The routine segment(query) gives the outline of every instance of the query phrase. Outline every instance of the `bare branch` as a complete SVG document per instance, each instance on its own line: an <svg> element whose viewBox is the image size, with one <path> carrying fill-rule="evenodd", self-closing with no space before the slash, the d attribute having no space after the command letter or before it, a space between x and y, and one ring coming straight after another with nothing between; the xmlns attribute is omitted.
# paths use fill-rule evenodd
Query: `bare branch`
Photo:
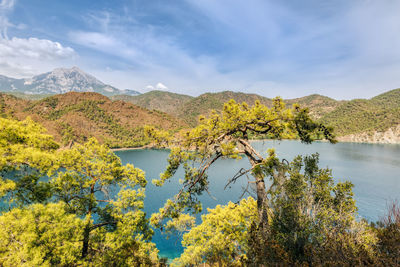
<svg viewBox="0 0 400 267"><path fill-rule="evenodd" d="M244 175L252 170L254 168L251 168L247 170L246 170L243 168L241 168L228 182L225 186L224 189L225 191L227 187L231 184L236 182L238 178L242 177Z"/></svg>

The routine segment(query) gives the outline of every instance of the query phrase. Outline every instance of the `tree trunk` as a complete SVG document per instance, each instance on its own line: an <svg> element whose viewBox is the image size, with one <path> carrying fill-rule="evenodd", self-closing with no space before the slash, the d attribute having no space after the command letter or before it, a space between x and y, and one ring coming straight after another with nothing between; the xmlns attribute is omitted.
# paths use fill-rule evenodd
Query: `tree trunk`
<svg viewBox="0 0 400 267"><path fill-rule="evenodd" d="M260 175L256 175L256 182L257 202L257 207L260 225L266 225L268 222L268 215L267 211L268 207L268 202L267 198L266 193L264 178Z"/></svg>
<svg viewBox="0 0 400 267"><path fill-rule="evenodd" d="M263 161L262 156L254 150L254 148L245 140L242 139L238 141L244 146L244 152L248 159L253 169L253 175L255 178L256 185L257 201L257 207L259 223L259 228L263 229L267 226L268 222L268 202L263 173L257 170L256 166Z"/></svg>
<svg viewBox="0 0 400 267"><path fill-rule="evenodd" d="M257 201L257 209L258 213L259 225L263 230L265 227L268 223L268 202L265 185L264 178L263 174L256 171L257 172L252 174L255 178L256 185ZM249 160L253 169L257 164L258 162L251 157L249 157Z"/></svg>
<svg viewBox="0 0 400 267"><path fill-rule="evenodd" d="M83 235L83 240L82 253L81 257L84 258L88 255L89 242L90 232L90 220L88 220L88 222L85 227Z"/></svg>
<svg viewBox="0 0 400 267"><path fill-rule="evenodd" d="M82 259L86 257L88 254L89 245L89 241L91 229L91 216L93 207L92 202L91 202L94 197L94 190L95 184L97 179L94 179L94 181L91 186L90 190L90 195L91 197L89 203L87 217L87 222L84 230L83 237L82 255Z"/></svg>

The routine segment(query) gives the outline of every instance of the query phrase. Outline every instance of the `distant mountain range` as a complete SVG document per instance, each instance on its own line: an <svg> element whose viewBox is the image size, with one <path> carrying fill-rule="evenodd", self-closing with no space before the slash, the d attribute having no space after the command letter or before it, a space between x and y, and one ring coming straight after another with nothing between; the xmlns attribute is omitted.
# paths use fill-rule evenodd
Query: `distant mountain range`
<svg viewBox="0 0 400 267"><path fill-rule="evenodd" d="M272 99L255 94L227 91L215 93L206 93L196 97L164 91L153 91L142 94L132 90L120 90L114 87L107 85L76 67L69 69L62 68L27 79L14 79L0 75L0 90L19 98L9 98L2 94L3 103L19 103L15 105L4 105L3 112L10 114L18 114L20 119L32 114L35 119L51 129L59 129L50 131L61 139L63 135L60 126L55 127L53 121L70 126L83 138L85 134L102 138L115 146L125 146L139 144L135 141L130 142L138 128L146 124L151 124L168 129L174 129L197 126L198 115L209 115L211 110L222 110L224 103L232 99L240 103L245 102L251 105L258 99L264 105L271 106ZM285 103L289 105L297 103L304 107L308 107L312 116L317 120L334 127L339 140L346 141L385 143L400 143L400 89L396 89L369 99L357 99L346 101L340 101L324 96L316 94L293 99L284 99ZM81 125L90 125L93 121L102 121L106 124L92 134L83 129ZM121 122L129 122L130 118L137 122L134 127L124 125L116 126ZM144 114L151 114L154 118L148 121L149 117ZM174 123L167 127L166 120ZM124 102L132 103L128 109ZM70 94L71 90L82 94ZM121 133L125 133L129 138L122 137ZM27 105L38 108L27 109ZM81 92L91 92L99 94L89 94ZM91 113L101 116L95 118ZM142 132L139 136L143 142ZM73 122L67 122L73 117Z"/></svg>
<svg viewBox="0 0 400 267"><path fill-rule="evenodd" d="M88 74L76 67L71 68L57 68L50 72L45 73L26 79L16 79L0 75L0 91L5 92L13 93L17 95L26 94L30 95L47 94L61 94L73 91L76 92L96 92L107 96L124 94L131 95L137 95L141 93L133 90L121 90L106 84L97 79L93 76Z"/></svg>
<svg viewBox="0 0 400 267"><path fill-rule="evenodd" d="M344 141L381 143L400 143L400 89L395 89L382 94L370 99L343 100L339 101L328 97L316 94L294 99L285 99L284 102L288 105L297 103L304 107L308 107L312 116L317 120L334 127L339 140ZM136 96L118 95L112 96L112 99L117 99L132 103L143 107L147 109L153 109L165 112L177 117L184 121L191 126L196 126L198 115L205 115L209 114L211 110L222 110L223 104L233 98L237 102L245 102L251 105L257 99L263 104L271 106L271 99L255 94L248 94L228 91L216 93L208 93L195 97L167 92L161 91L152 91Z"/></svg>
<svg viewBox="0 0 400 267"><path fill-rule="evenodd" d="M224 103L232 99L240 103L245 102L251 105L257 100L263 104L268 106L272 106L272 99L255 94L250 94L238 92L227 91L215 93L206 93L196 97L163 91L152 91L137 96L117 95L110 97L115 100L121 100L132 103L151 110L157 110L165 112L180 118L190 125L195 127L199 115L205 115L209 114L211 110L222 110ZM320 118L325 114L331 111L345 101L338 101L325 96L316 94L294 99L288 99L284 100L286 104L290 105L296 103L309 108L312 115L316 118Z"/></svg>

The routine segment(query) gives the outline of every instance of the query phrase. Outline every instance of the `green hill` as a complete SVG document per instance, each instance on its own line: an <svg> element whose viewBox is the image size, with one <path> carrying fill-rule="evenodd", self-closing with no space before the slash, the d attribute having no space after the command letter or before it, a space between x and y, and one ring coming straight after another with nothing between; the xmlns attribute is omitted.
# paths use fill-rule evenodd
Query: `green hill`
<svg viewBox="0 0 400 267"><path fill-rule="evenodd" d="M208 115L211 110L222 110L224 103L229 101L230 99L234 99L235 101L240 103L245 102L251 105L257 100L266 105L271 105L271 99L254 94L250 94L228 91L223 92L215 93L209 93L203 94L197 97L192 99L179 108L178 117L180 118L190 125L193 126L197 124L197 120L199 115Z"/></svg>
<svg viewBox="0 0 400 267"><path fill-rule="evenodd" d="M390 128L400 124L400 89L396 89L377 96L368 100L362 99L357 99L342 103L331 112L328 113L321 117L321 121L334 127L337 134L339 136L369 132L384 132Z"/></svg>
<svg viewBox="0 0 400 267"><path fill-rule="evenodd" d="M104 142L108 142L112 147L123 146L136 146L144 144L143 125L148 124L155 125L161 128L173 130L190 126L195 126L199 115L208 115L211 110L221 110L224 103L232 99L240 103L245 102L252 105L257 99L263 104L271 106L271 99L259 95L227 91L215 93L206 93L196 97L161 91L153 91L137 96L120 95L111 97L114 101L104 96L94 93L69 93L62 95L57 95L34 101L2 94L0 100L0 110L18 118L23 118L29 115L46 126L59 140L68 139L68 134L81 139L91 136L95 136ZM308 107L313 117L335 128L338 137L353 134L383 132L394 126L400 125L400 89L395 89L369 99L357 99L349 101L340 101L324 96L315 94L299 98L283 100L289 105L297 103L304 107Z"/></svg>
<svg viewBox="0 0 400 267"><path fill-rule="evenodd" d="M246 102L251 104L258 100L262 103L267 105L271 105L271 100L267 98L254 94L250 94L228 91L216 93L206 93L196 97L168 92L162 91L153 91L135 96L119 95L110 97L112 99L116 99L126 101L150 110L157 110L168 113L181 119L192 126L196 125L198 116L200 115L207 114L213 109L217 110L221 110L224 103L232 99L238 102Z"/></svg>
<svg viewBox="0 0 400 267"><path fill-rule="evenodd" d="M5 94L12 95L19 98L29 100L40 100L47 97L53 96L55 94L27 94L19 92L5 92Z"/></svg>
<svg viewBox="0 0 400 267"><path fill-rule="evenodd" d="M4 94L0 94L0 111L3 116L9 116L21 120L29 116L34 120L42 124L57 140L66 144L72 141L81 142L85 141L90 137L95 137L102 142L109 144L112 147L135 147L148 144L142 128L146 125L153 125L159 128L170 130L177 130L187 126L184 122L168 114L158 111L151 111L135 105L120 100L112 101L107 97L97 93L83 93L71 92L66 94L56 95L35 101L27 100Z"/></svg>
<svg viewBox="0 0 400 267"><path fill-rule="evenodd" d="M330 112L331 112L341 104L347 101L338 101L334 99L324 96L316 94L312 94L314 95L311 95L299 98L285 100L285 103L289 104L293 104L296 103L304 107L308 107L312 116L315 118L320 118L324 115Z"/></svg>
<svg viewBox="0 0 400 267"><path fill-rule="evenodd" d="M212 110L221 110L224 103L232 99L240 103L245 102L252 105L257 100L266 105L271 106L271 99L255 94L251 94L238 92L226 91L215 93L206 93L197 97L193 97L185 95L161 91L152 91L150 92L136 96L131 96L121 95L110 97L113 99L117 99L129 102L142 107L152 110L159 110L170 114L180 118L192 126L196 125L198 116L201 115L207 115ZM315 94L309 96L293 99L285 100L286 103L290 105L296 103L310 108L311 113L315 118L319 118L325 114L333 110L344 101L338 101L328 97Z"/></svg>
<svg viewBox="0 0 400 267"><path fill-rule="evenodd" d="M193 97L186 95L179 94L163 91L152 91L146 93L134 96L124 95L118 95L110 97L111 99L116 100L120 100L134 104L149 110L157 110L171 114L177 116L178 109L177 108L182 106L193 98Z"/></svg>

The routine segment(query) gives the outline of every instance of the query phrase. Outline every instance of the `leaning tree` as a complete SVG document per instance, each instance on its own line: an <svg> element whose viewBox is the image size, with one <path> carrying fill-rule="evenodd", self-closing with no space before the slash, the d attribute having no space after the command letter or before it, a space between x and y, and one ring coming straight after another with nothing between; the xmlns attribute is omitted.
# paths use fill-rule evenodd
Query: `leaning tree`
<svg viewBox="0 0 400 267"><path fill-rule="evenodd" d="M201 204L198 199L198 195L208 191L209 184L207 170L218 160L224 158L237 158L246 157L249 161L251 166L248 170L240 169L234 177L227 177L227 184L235 182L238 178L246 174L251 174L254 180L256 191L258 217L260 226L268 222L268 202L265 181L266 174L265 170L270 161L255 150L249 141L256 138L281 139L290 139L297 138L306 143L310 143L315 140L325 138L334 144L335 140L332 129L312 120L307 109L294 104L292 108L287 108L280 97L274 99L271 107L264 106L257 101L250 107L246 103L240 104L232 100L226 102L221 113L213 111L208 118L200 117L198 126L190 130L181 132L178 136L170 137L165 133L150 127L146 129L147 135L153 139L156 146L162 146L171 148L166 171L160 175L160 179L153 182L160 187L168 180L172 178L180 166L183 166L185 172L183 182L183 187L173 199L168 200L158 213L152 215L152 223L160 228L165 218L179 219L180 214L186 209L196 213L201 211Z"/></svg>

